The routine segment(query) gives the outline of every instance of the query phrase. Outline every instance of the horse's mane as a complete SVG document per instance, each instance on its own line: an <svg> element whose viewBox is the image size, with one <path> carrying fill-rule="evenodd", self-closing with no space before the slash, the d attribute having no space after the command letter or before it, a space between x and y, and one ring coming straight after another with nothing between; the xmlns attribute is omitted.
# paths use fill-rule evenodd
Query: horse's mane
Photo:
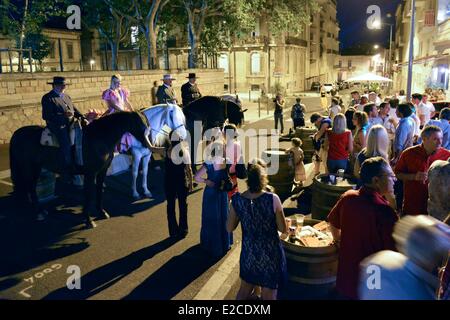
<svg viewBox="0 0 450 320"><path fill-rule="evenodd" d="M90 130L103 130L107 129L109 130L113 130L119 127L119 128L124 126L124 124L128 124L130 119L134 116L132 112L115 112L115 113L101 117L95 120L90 124L86 127Z"/></svg>

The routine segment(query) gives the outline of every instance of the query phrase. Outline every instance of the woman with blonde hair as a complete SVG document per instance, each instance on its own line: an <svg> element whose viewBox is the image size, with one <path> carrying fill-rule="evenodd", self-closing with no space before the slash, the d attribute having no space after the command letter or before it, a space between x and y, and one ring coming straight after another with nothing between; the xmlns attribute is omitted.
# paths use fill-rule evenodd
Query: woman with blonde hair
<svg viewBox="0 0 450 320"><path fill-rule="evenodd" d="M366 159L378 156L380 156L388 161L388 155L390 143L388 134L386 129L381 125L374 125L369 131L367 138L367 146L358 153L355 164L354 171L354 175L358 178L360 177L359 172L362 164Z"/></svg>
<svg viewBox="0 0 450 320"><path fill-rule="evenodd" d="M268 181L266 169L255 160L249 167L247 180L248 190L243 193L236 193L232 198L232 203L230 207L230 212L227 222L227 231L231 233L241 222L242 234L242 247L240 261L240 270L241 286L237 295L238 300L250 299L254 290L259 286L262 288L262 300L275 300L277 296L277 290L285 279L286 273L286 261L278 231L284 233L288 230L281 202L276 194L264 191Z"/></svg>
<svg viewBox="0 0 450 320"><path fill-rule="evenodd" d="M347 129L346 118L341 112L335 116L333 120L333 125L331 129L327 129L325 137L325 149L329 150L328 151L327 162L328 173L335 173L341 169L346 170L348 166L348 162L349 156L353 150L353 140L352 136L351 131Z"/></svg>
<svg viewBox="0 0 450 320"><path fill-rule="evenodd" d="M107 103L108 109L105 113L105 115L110 114L121 111L134 111L129 100L129 91L125 88L121 86L122 78L120 74L116 74L111 77L111 81L110 88L104 91L102 95L102 99Z"/></svg>

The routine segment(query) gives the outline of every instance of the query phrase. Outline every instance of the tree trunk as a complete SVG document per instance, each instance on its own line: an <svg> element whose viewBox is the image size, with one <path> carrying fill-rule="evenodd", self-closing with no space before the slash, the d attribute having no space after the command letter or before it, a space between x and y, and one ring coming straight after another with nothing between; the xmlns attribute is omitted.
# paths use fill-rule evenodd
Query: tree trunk
<svg viewBox="0 0 450 320"><path fill-rule="evenodd" d="M151 44L150 35L148 30L146 30L144 34L145 34L145 36L147 47L147 52L148 64L148 68L149 70L152 69L152 61Z"/></svg>
<svg viewBox="0 0 450 320"><path fill-rule="evenodd" d="M194 32L194 27L192 22L188 22L188 39L190 47L189 51L188 62L188 68L192 69L197 67L198 49L198 43L195 31Z"/></svg>
<svg viewBox="0 0 450 320"><path fill-rule="evenodd" d="M155 69L159 69L159 62L157 50L157 35L154 29L154 28L151 27L150 30L151 45L153 62L153 68Z"/></svg>
<svg viewBox="0 0 450 320"><path fill-rule="evenodd" d="M111 48L111 69L114 70L118 70L118 44L112 41L110 42Z"/></svg>
<svg viewBox="0 0 450 320"><path fill-rule="evenodd" d="M21 51L23 48L23 43L25 35L25 22L27 17L28 9L28 5L29 1L27 0L25 0L24 14L23 19L21 26L21 30L19 42L19 46L20 52L19 50L18 65L18 70L19 72L23 72L23 52Z"/></svg>

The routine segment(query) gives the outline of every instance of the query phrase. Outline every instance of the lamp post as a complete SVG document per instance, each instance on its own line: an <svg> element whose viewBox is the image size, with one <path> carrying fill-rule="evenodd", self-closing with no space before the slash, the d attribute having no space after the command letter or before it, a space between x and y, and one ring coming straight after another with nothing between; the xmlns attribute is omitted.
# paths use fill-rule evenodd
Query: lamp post
<svg viewBox="0 0 450 320"><path fill-rule="evenodd" d="M407 88L407 101L411 101L411 93L412 77L413 59L414 45L413 40L414 42L415 22L415 0L412 0L411 7L411 25L409 41L409 54L408 67Z"/></svg>
<svg viewBox="0 0 450 320"><path fill-rule="evenodd" d="M385 66L389 74L389 78L391 76L392 70L392 65L391 61L392 57L392 29L394 24L382 22L378 20L374 22L374 27L379 27L382 25L389 25L390 29L389 42L389 54L388 59L389 63L388 68ZM392 16L389 12L386 16L387 18L391 18ZM386 62L385 60L385 64L386 66Z"/></svg>

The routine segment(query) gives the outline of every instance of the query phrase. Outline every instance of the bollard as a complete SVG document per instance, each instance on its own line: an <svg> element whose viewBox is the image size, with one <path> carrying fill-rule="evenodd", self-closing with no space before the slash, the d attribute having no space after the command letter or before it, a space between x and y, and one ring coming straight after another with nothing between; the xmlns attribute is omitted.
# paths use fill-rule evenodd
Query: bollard
<svg viewBox="0 0 450 320"><path fill-rule="evenodd" d="M258 116L260 119L261 115L261 107L260 98L258 98Z"/></svg>

